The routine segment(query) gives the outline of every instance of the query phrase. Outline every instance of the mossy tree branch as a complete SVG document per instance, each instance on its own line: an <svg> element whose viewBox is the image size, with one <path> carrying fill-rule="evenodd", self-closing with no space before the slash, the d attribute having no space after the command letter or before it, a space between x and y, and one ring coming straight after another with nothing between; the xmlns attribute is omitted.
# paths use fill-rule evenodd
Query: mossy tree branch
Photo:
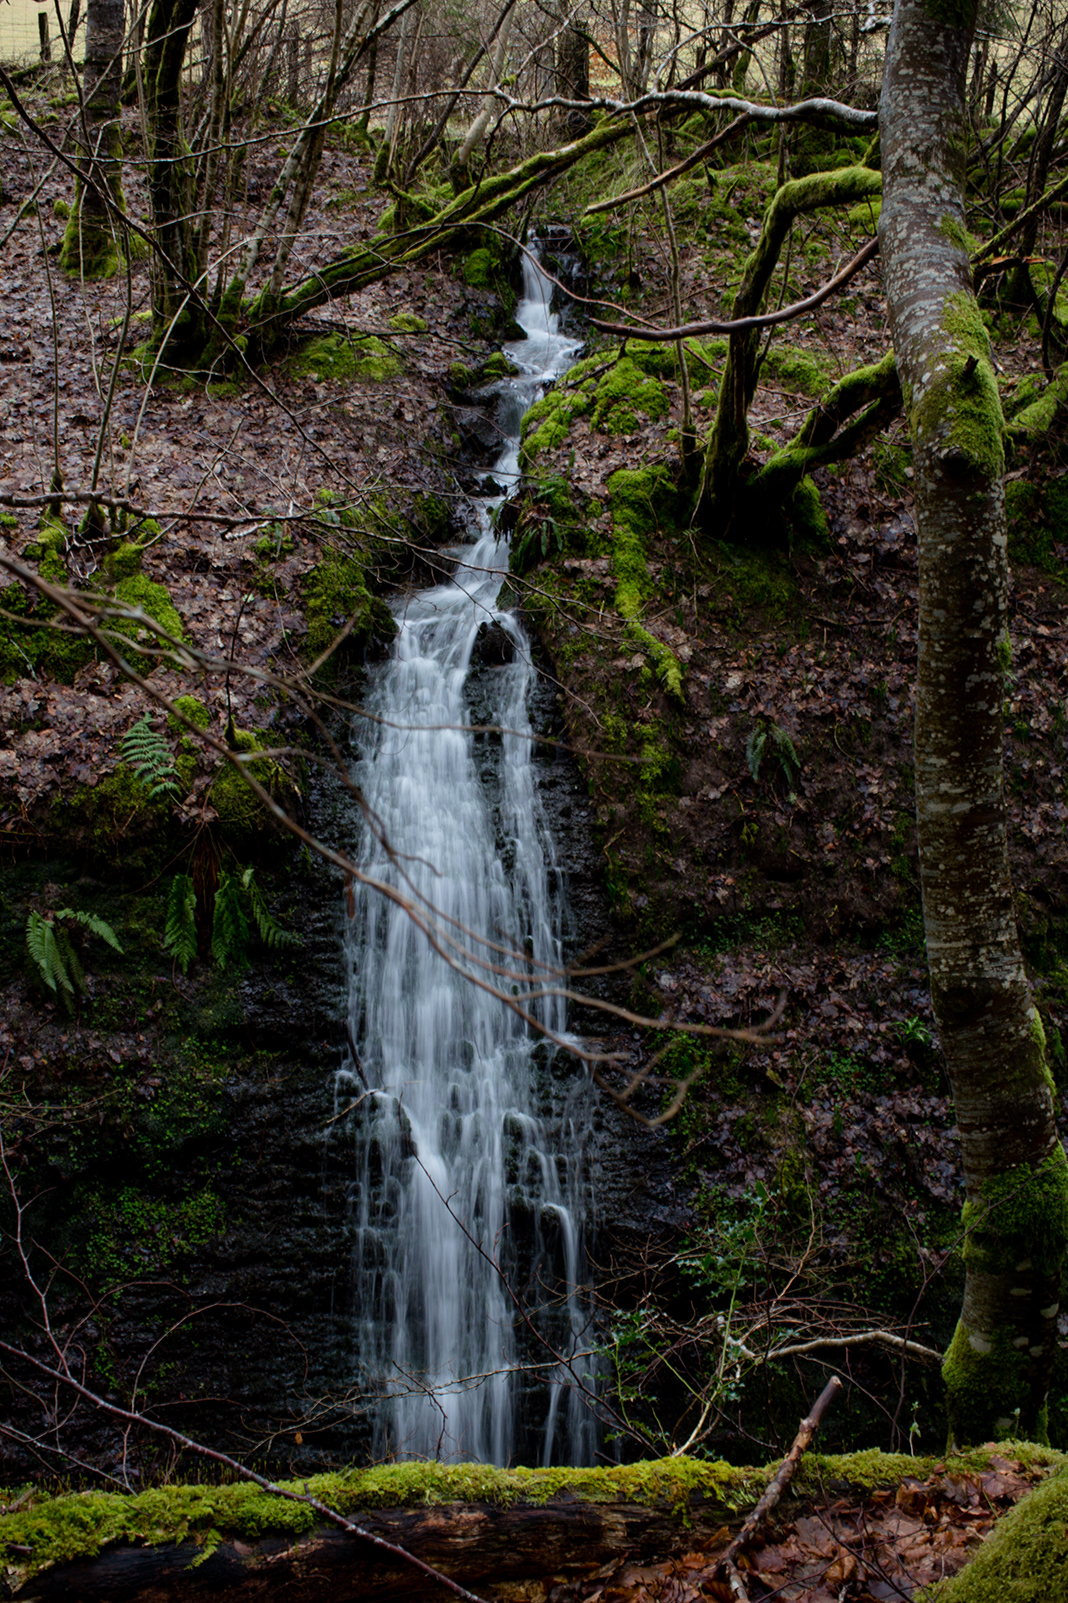
<svg viewBox="0 0 1068 1603"><path fill-rule="evenodd" d="M800 480L817 467L850 459L878 436L901 410L902 399L894 355L891 350L879 363L860 368L842 378L812 410L795 438L772 456L748 486L750 495L782 505Z"/></svg>
<svg viewBox="0 0 1068 1603"><path fill-rule="evenodd" d="M717 404L717 410L705 454L702 493L702 520L706 528L721 534L729 528L744 480L741 469L749 444L748 413L755 392L759 367L760 331L756 328L732 333ZM817 173L782 185L768 204L759 241L746 263L732 308L732 322L759 314L789 230L798 216L815 210L854 203L880 194L882 174L860 166L827 173Z"/></svg>

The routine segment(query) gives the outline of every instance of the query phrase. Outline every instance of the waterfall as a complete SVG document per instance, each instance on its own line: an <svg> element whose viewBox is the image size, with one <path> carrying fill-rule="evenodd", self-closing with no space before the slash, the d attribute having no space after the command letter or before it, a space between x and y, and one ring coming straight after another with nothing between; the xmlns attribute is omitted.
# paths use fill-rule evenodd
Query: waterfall
<svg viewBox="0 0 1068 1603"><path fill-rule="evenodd" d="M456 563L450 581L402 598L394 608L399 630L390 662L377 671L357 732L364 754L354 774L368 809L357 859L363 874L396 891L418 915L379 892L357 886L349 917L349 1027L359 1055L338 1076L338 1108L347 1106L357 1173L352 1187L353 1301L358 1385L374 1397L374 1455L487 1462L590 1462L595 1444L594 1418L552 1356L581 1354L590 1338L584 1282L586 1088L580 1070L487 987L517 997L542 1027L560 1037L567 1025L562 1000L538 990L560 959L562 914L557 865L536 789L527 696L532 674L528 639L516 614L497 607L509 555L491 520L500 495L477 501L477 538L447 554ZM494 387L504 447L486 480L508 492L518 483L519 420L549 379L567 368L579 343L564 337L550 308L551 285L524 256L524 291L516 316L527 337L504 347L520 373ZM487 622L497 627L504 662L481 670L477 721L472 718L468 673L476 635ZM474 735L473 721L496 726L500 734ZM449 947L451 966L434 946Z"/></svg>

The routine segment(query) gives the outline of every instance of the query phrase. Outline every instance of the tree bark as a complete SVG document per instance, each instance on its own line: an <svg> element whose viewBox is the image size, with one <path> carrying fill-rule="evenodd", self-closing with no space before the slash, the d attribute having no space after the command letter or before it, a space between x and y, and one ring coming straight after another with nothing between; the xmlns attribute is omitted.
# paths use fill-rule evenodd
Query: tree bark
<svg viewBox="0 0 1068 1603"><path fill-rule="evenodd" d="M118 111L122 77L122 54L124 35L124 0L91 0L88 6L85 57L85 101L81 133L83 152L75 205L64 236L60 259L63 270L89 279L113 275L119 264L118 232L114 210L123 211L120 133Z"/></svg>
<svg viewBox="0 0 1068 1603"><path fill-rule="evenodd" d="M932 998L955 1098L967 1195L964 1212L966 1285L960 1320L944 1364L951 1441L978 1442L1007 1434L1041 1439L1054 1345L1068 1212L1065 1157L1056 1133L1043 1034L1024 970L1013 908L1002 770L1003 700L1009 664L1003 422L987 337L972 290L962 197L966 152L965 80L978 1L898 0L887 53L880 117L884 185L880 238L893 340L914 450L920 581L915 780L921 877Z"/></svg>

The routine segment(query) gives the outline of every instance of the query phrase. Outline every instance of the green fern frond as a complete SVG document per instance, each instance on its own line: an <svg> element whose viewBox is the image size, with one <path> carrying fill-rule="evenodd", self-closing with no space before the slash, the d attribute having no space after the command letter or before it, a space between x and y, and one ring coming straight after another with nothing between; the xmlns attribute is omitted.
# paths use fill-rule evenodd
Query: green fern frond
<svg viewBox="0 0 1068 1603"><path fill-rule="evenodd" d="M226 969L227 963L242 964L246 959L249 941L249 925L242 903L242 892L245 888L241 879L224 871L221 875L216 893L212 933L212 956L221 969Z"/></svg>
<svg viewBox="0 0 1068 1603"><path fill-rule="evenodd" d="M121 755L147 787L150 800L163 796L180 799L182 792L178 774L174 768L170 749L160 733L151 726L148 713L127 731L120 744Z"/></svg>
<svg viewBox="0 0 1068 1603"><path fill-rule="evenodd" d="M57 978L66 1000L69 1012L74 1012L75 994L86 994L87 990L84 971L68 932L58 921L53 927L53 936L61 967L57 972Z"/></svg>
<svg viewBox="0 0 1068 1603"><path fill-rule="evenodd" d="M197 954L196 911L196 894L192 879L187 874L177 874L174 879L169 892L165 926L164 947L172 956L184 975Z"/></svg>
<svg viewBox="0 0 1068 1603"><path fill-rule="evenodd" d="M26 929L26 944L28 956L36 969L44 985L55 994L56 982L49 956L49 943L51 936L51 924L33 910L28 915Z"/></svg>
<svg viewBox="0 0 1068 1603"><path fill-rule="evenodd" d="M249 866L242 876L242 884L247 893L253 917L261 939L269 950L275 951L294 948L302 944L301 937L294 932L286 929L275 920L268 909L260 887L255 882L253 869Z"/></svg>
<svg viewBox="0 0 1068 1603"><path fill-rule="evenodd" d="M58 909L50 918L31 910L27 916L26 933L27 953L43 984L70 1014L74 1013L77 996L87 992L84 970L65 923L75 922L104 940L119 954L123 950L110 925L96 915L71 908Z"/></svg>
<svg viewBox="0 0 1068 1603"><path fill-rule="evenodd" d="M745 753L747 763L754 782L758 781L760 769L767 738L767 731L763 726L759 725L753 729L748 738Z"/></svg>
<svg viewBox="0 0 1068 1603"><path fill-rule="evenodd" d="M56 920L69 919L74 920L102 939L121 955L123 949L110 925L100 917L89 912L66 908L58 911L55 916Z"/></svg>

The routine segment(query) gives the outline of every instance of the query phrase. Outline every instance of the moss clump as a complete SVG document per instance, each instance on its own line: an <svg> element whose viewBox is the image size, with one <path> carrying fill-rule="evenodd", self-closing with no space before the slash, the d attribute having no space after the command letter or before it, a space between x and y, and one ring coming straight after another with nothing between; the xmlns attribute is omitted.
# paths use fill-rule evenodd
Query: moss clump
<svg viewBox="0 0 1068 1603"><path fill-rule="evenodd" d="M1063 1471L1037 1487L999 1521L970 1564L952 1578L937 1585L927 1595L931 1603L1047 1603L1064 1595L1065 1577L1068 1572L1068 1474Z"/></svg>
<svg viewBox="0 0 1068 1603"><path fill-rule="evenodd" d="M464 280L470 287L492 291L496 291L498 284L498 267L493 253L487 247L480 247L470 252L463 260L462 265Z"/></svg>
<svg viewBox="0 0 1068 1603"><path fill-rule="evenodd" d="M798 484L791 495L789 508L791 519L798 535L802 540L818 545L826 545L830 543L831 533L829 522L821 501L818 489L812 479L806 475Z"/></svg>
<svg viewBox="0 0 1068 1603"><path fill-rule="evenodd" d="M628 625L628 634L649 656L664 687L676 697L682 697L682 666L675 654L640 625L638 619L646 601L653 591L647 565L645 541L659 528L662 517L671 521L678 508L679 496L669 473L662 464L638 470L619 469L608 481L613 529L613 564L617 582L615 601L617 609Z"/></svg>
<svg viewBox="0 0 1068 1603"><path fill-rule="evenodd" d="M771 377L790 390L816 398L822 397L827 387L828 367L811 354L791 346L779 344L771 346L765 356L762 369L762 377Z"/></svg>
<svg viewBox="0 0 1068 1603"><path fill-rule="evenodd" d="M164 586L137 572L119 581L115 588L115 597L127 607L139 609L158 624L174 641L184 640L182 621ZM145 652L131 651L126 642L132 640L135 645L150 645L154 651L173 649L152 630L137 623L121 619L115 622L108 631L135 671L143 675L150 673L157 663L158 656Z"/></svg>
<svg viewBox="0 0 1068 1603"><path fill-rule="evenodd" d="M209 710L202 702L192 695L184 695L175 699L173 704L175 709L199 729L205 730L210 727L212 716ZM167 719L168 728L174 731L182 731L185 726L170 712Z"/></svg>
<svg viewBox="0 0 1068 1603"><path fill-rule="evenodd" d="M316 382L350 383L356 381L383 382L400 374L403 368L402 359L377 337L365 336L350 339L339 334L330 334L309 339L286 363L286 373L293 378L310 377Z"/></svg>
<svg viewBox="0 0 1068 1603"><path fill-rule="evenodd" d="M272 796L279 794L289 787L287 776L278 764L270 758L256 758L250 755L266 748L267 738L256 731L237 729L229 732L233 750L250 757L246 762L223 762L209 792L209 799L218 816L219 826L226 841L239 856L253 853L263 842L263 838L277 833L278 825L270 809L243 776L247 774Z"/></svg>
<svg viewBox="0 0 1068 1603"><path fill-rule="evenodd" d="M396 332L409 334L424 333L429 329L426 320L413 313L399 312L390 317L389 322L390 329Z"/></svg>
<svg viewBox="0 0 1068 1603"><path fill-rule="evenodd" d="M304 607L308 633L306 650L313 659L321 656L351 620L351 626L344 644L348 651L365 649L374 642L390 641L396 633L396 624L386 604L372 594L368 587L366 565L354 556L333 552L327 554L304 580Z"/></svg>
<svg viewBox="0 0 1068 1603"><path fill-rule="evenodd" d="M95 785L77 786L54 804L62 813L60 824L64 839L72 846L84 852L91 860L119 864L130 873L139 874L156 867L156 856L169 823L170 805L166 798L149 799L148 791L133 769L121 762L113 772L99 779Z"/></svg>

